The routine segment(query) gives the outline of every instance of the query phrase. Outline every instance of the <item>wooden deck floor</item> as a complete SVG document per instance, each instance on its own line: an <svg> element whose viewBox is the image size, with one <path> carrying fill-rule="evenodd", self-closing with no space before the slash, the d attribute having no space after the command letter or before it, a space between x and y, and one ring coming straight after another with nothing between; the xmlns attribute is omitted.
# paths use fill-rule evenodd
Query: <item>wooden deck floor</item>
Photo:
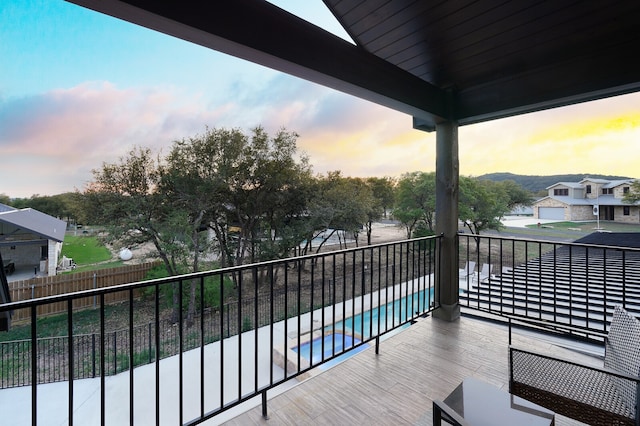
<svg viewBox="0 0 640 426"><path fill-rule="evenodd" d="M261 425L432 425L432 399L443 399L466 377L478 378L503 389L508 389L508 332L506 327L464 317L458 322L450 323L430 317L421 320L404 331L381 342L380 353L376 355L373 346L334 367L322 372L268 401L269 420L262 419L260 406L225 423L232 426ZM567 356L567 351L539 340L533 340L522 335L514 335L514 345L532 347ZM582 424L561 416L556 416L556 425L565 426ZM571 352L572 358L583 357Z"/></svg>

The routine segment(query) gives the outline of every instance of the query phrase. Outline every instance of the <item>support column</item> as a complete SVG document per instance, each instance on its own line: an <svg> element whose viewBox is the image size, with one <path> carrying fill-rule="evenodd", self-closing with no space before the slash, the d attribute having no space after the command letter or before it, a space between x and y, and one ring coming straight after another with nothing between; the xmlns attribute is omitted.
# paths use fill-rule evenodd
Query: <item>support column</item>
<svg viewBox="0 0 640 426"><path fill-rule="evenodd" d="M435 215L436 227L436 233L443 236L440 257L437 261L436 272L436 284L440 286L439 296L440 300L440 308L433 313L435 317L449 321L455 321L460 317L458 263L458 240L457 236L458 228L459 163L458 140L458 124L454 121L446 121L436 125L436 211Z"/></svg>

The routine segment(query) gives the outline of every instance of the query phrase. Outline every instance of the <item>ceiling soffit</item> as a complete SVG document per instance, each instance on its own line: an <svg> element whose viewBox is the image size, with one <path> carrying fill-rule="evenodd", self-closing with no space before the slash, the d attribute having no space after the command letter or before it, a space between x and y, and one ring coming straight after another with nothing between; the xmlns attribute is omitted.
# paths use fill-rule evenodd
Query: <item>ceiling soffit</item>
<svg viewBox="0 0 640 426"><path fill-rule="evenodd" d="M158 2L154 0L71 0L80 5L357 96L412 115L416 127L431 131L441 120L454 120L463 125L640 90L640 56L636 53L640 44L640 2L624 0L613 2L594 0L538 1L472 0L323 0L355 42L355 46L262 0L237 0L226 2L202 2L198 0L184 0L180 2Z"/></svg>

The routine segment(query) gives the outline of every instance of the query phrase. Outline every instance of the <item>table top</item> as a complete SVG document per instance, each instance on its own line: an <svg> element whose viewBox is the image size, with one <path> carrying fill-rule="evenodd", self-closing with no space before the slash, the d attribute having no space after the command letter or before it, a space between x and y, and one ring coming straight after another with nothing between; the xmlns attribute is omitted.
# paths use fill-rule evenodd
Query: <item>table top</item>
<svg viewBox="0 0 640 426"><path fill-rule="evenodd" d="M554 412L504 391L494 386L473 378L467 378L443 401L459 415L474 426L491 425L509 425L536 426L540 425L549 426L554 426Z"/></svg>

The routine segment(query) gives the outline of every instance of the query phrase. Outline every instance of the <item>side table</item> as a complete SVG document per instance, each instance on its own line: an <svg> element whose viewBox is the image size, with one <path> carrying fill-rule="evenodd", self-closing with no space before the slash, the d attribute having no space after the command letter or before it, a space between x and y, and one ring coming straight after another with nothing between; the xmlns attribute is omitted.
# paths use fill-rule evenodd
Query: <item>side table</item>
<svg viewBox="0 0 640 426"><path fill-rule="evenodd" d="M525 426L555 426L555 413L549 410L474 378L466 378L457 388L442 401L433 401L433 424L440 426L443 419L449 424L457 426L471 425L476 426L514 425Z"/></svg>

